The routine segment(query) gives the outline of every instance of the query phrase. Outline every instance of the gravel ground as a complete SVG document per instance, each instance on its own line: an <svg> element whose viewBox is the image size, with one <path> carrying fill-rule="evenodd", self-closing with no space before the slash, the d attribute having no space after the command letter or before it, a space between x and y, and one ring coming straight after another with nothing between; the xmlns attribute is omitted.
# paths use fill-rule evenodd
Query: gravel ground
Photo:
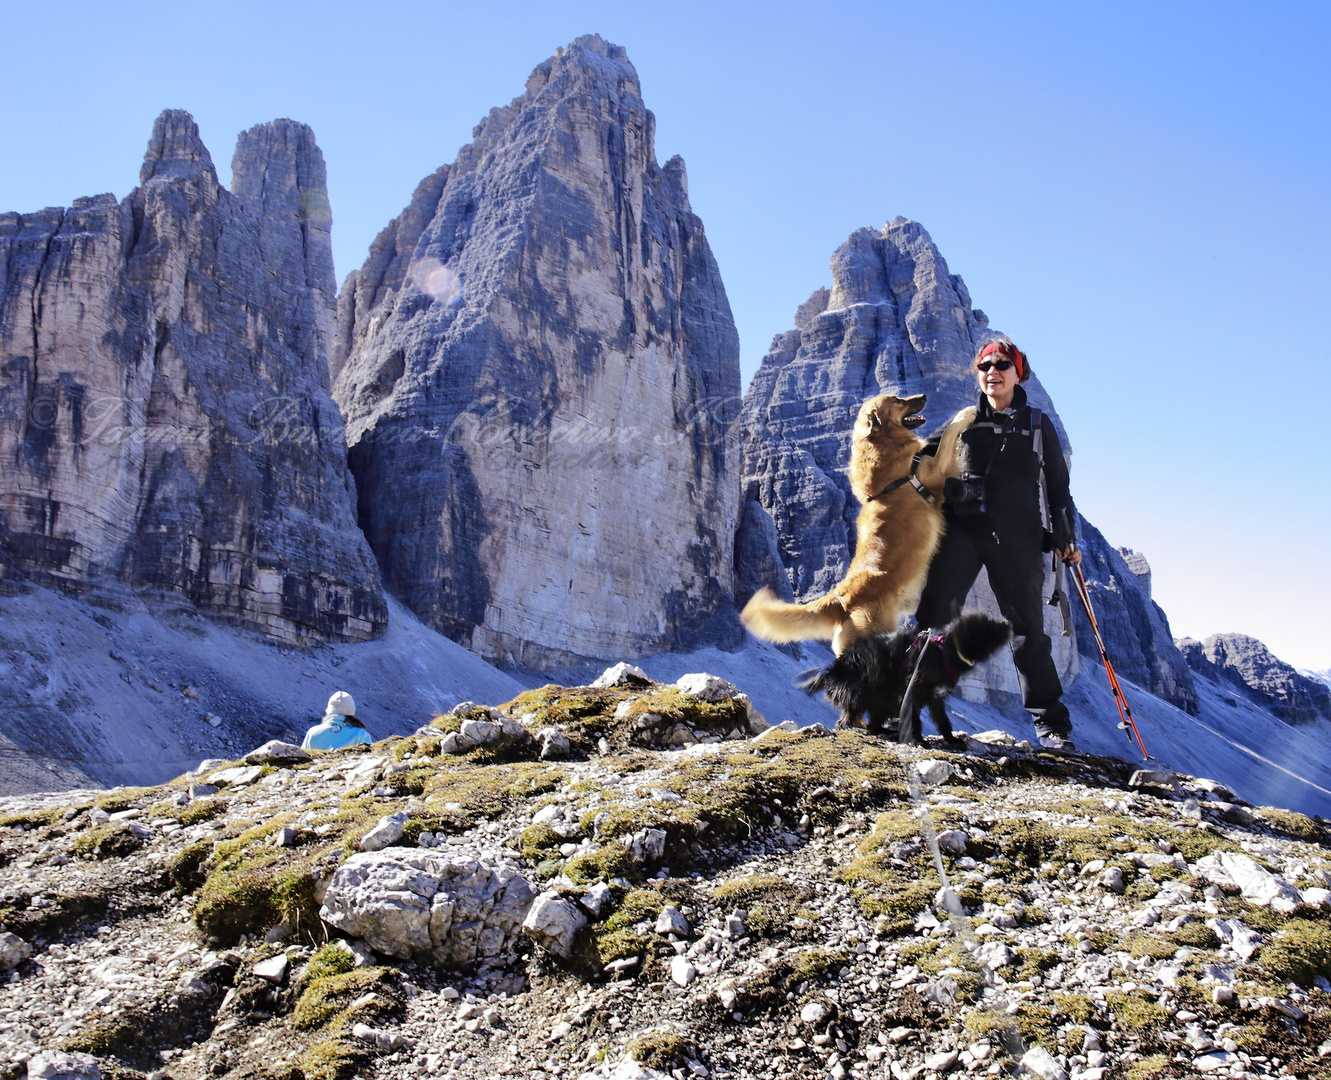
<svg viewBox="0 0 1331 1080"><path fill-rule="evenodd" d="M0 978L0 1076L40 1075L63 1052L88 1075L185 1079L212 1077L540 1078L694 1076L728 1080L1023 1075L1080 1080L1163 1077L1331 1076L1331 861L1321 820L1245 805L1214 782L1170 773L1140 774L1119 759L1034 750L1000 731L971 738L966 753L904 748L819 727L683 745L616 744L616 721L607 712L598 749L565 762L540 762L524 734L505 755L440 754L436 730L290 765L269 764L219 778L220 762L159 788L20 797L0 801ZM339 936L332 928L249 923L219 935L217 916L205 914L230 850L252 860L232 875L271 873L330 839L351 838L319 864L330 872L374 825L400 812L432 824L390 845L517 872L588 922L567 959L525 937L477 971L438 966L417 952L408 960L352 940L342 979L364 991L310 1021L315 969ZM503 769L504 795L463 785ZM530 846L538 825L559 833L539 851ZM660 825L664 846L630 842ZM609 817L642 816L613 837ZM603 884L587 869L612 853Z"/></svg>

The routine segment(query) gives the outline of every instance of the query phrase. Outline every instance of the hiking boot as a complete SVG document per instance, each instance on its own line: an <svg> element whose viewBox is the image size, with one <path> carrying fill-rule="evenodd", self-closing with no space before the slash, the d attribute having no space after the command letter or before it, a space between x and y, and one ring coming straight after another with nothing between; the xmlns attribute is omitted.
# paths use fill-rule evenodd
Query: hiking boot
<svg viewBox="0 0 1331 1080"><path fill-rule="evenodd" d="M1060 752L1075 752L1075 747L1069 735L1053 734L1048 734L1039 737L1039 743L1042 748Z"/></svg>

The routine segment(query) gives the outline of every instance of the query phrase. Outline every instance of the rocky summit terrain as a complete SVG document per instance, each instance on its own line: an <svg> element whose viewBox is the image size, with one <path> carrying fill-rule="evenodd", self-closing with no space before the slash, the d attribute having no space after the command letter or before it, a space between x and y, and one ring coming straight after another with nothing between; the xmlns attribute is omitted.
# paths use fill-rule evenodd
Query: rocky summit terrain
<svg viewBox="0 0 1331 1080"><path fill-rule="evenodd" d="M412 733L352 750L310 753L271 742L235 761L212 760L160 787L13 798L0 807L0 1077L235 1078L640 1078L913 1078L1019 1075L1068 1080L1331 1075L1331 836L1322 820L1245 804L1212 780L1161 771L1138 771L1118 758L1044 752L999 731L968 737L964 750L902 748L856 732L770 727L734 687L708 674L660 684L621 664L589 686L532 689L497 707L465 702Z"/></svg>

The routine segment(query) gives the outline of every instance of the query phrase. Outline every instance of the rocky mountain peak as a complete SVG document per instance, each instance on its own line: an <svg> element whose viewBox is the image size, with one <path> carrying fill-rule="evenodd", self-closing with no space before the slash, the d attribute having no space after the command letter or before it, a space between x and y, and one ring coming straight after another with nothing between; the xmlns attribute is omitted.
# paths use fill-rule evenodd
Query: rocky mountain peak
<svg viewBox="0 0 1331 1080"><path fill-rule="evenodd" d="M326 368L333 341L337 289L331 241L332 213L327 191L325 161L310 126L285 118L251 127L239 136L232 160L231 190L255 219L266 223L261 239L265 247L303 254L304 284L313 292L319 327L318 358Z"/></svg>
<svg viewBox="0 0 1331 1080"><path fill-rule="evenodd" d="M216 176L211 156L201 139L197 125L190 113L183 110L167 109L157 117L140 172L139 184L147 185L151 180L194 176L206 173Z"/></svg>
<svg viewBox="0 0 1331 1080"><path fill-rule="evenodd" d="M1290 724L1314 723L1319 720L1331 720L1331 688L1320 680L1303 674L1271 653L1264 643L1245 634L1229 633L1213 635L1201 642L1184 638L1177 644L1190 667L1201 675L1237 688L1245 696L1269 709L1275 715Z"/></svg>
<svg viewBox="0 0 1331 1080"><path fill-rule="evenodd" d="M190 114L170 109L157 118L139 186L120 203L104 195L57 213L0 216L0 352L6 367L0 390L0 455L13 464L0 479L0 559L5 573L124 606L150 601L185 605L292 644L372 638L383 632L387 612L370 551L356 528L341 416L328 393L328 351L335 313L322 159L307 127L283 120L242 135L236 162L236 195L221 188Z"/></svg>
<svg viewBox="0 0 1331 1080"><path fill-rule="evenodd" d="M594 36L578 40L535 70L525 93L481 121L474 142L420 184L408 208L377 237L365 264L345 281L339 300L334 394L346 415L351 465L360 489L360 518L390 585L423 619L488 658L540 668L615 654L637 656L682 645L741 641L732 610L731 549L738 512L738 464L728 433L739 399L738 341L718 270L686 194L682 164L663 169L655 162L652 119L624 51Z"/></svg>

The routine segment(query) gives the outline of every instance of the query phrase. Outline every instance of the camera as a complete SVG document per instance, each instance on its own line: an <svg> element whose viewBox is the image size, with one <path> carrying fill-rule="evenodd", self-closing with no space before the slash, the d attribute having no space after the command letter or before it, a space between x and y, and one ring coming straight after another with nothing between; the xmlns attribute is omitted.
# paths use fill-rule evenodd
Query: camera
<svg viewBox="0 0 1331 1080"><path fill-rule="evenodd" d="M985 480L983 476L965 475L961 477L950 477L946 479L943 491L944 499L954 514L964 516L976 515L985 512Z"/></svg>

